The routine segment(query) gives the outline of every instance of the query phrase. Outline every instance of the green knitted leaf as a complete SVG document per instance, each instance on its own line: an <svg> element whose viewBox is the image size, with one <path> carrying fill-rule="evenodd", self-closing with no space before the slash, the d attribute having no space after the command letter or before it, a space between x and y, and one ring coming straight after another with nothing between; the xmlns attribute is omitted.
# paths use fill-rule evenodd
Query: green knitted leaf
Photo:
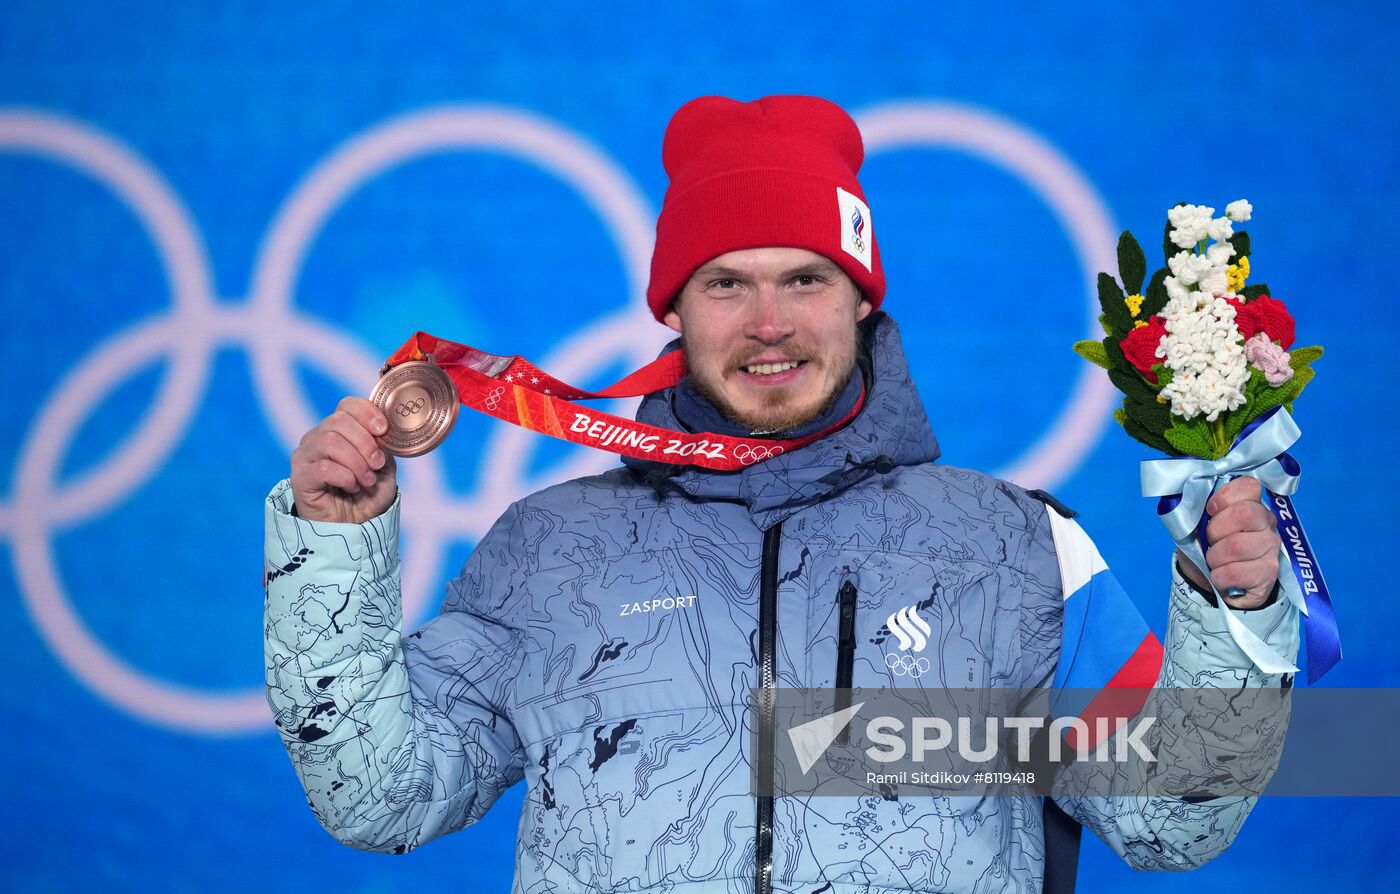
<svg viewBox="0 0 1400 894"><path fill-rule="evenodd" d="M1304 367L1296 372L1294 377L1287 385L1293 386L1291 394L1284 403L1285 408L1292 414L1292 406L1293 402L1311 380L1314 376L1315 372L1311 367Z"/></svg>
<svg viewBox="0 0 1400 894"><path fill-rule="evenodd" d="M1154 398L1150 401L1143 401L1132 398L1125 398L1124 406L1130 417L1136 421L1145 429L1160 435L1170 427L1173 421L1168 404L1160 403Z"/></svg>
<svg viewBox="0 0 1400 894"><path fill-rule="evenodd" d="M1182 455L1161 434L1146 429L1123 409L1119 408L1114 413L1114 417L1128 435L1149 447L1171 455Z"/></svg>
<svg viewBox="0 0 1400 894"><path fill-rule="evenodd" d="M1143 378L1136 370L1128 372L1118 368L1111 368L1108 373L1111 382L1128 397L1143 402L1155 402L1156 392Z"/></svg>
<svg viewBox="0 0 1400 894"><path fill-rule="evenodd" d="M1250 285L1240 290L1240 294L1244 296L1246 300L1252 300L1262 295L1269 295L1270 293L1267 284L1259 283L1260 284Z"/></svg>
<svg viewBox="0 0 1400 894"><path fill-rule="evenodd" d="M1140 293L1146 272L1146 259L1141 247L1129 231L1125 231L1121 234L1117 247L1117 255L1120 279L1124 290L1129 295Z"/></svg>
<svg viewBox="0 0 1400 894"><path fill-rule="evenodd" d="M1102 342L1093 340L1076 341L1073 347L1076 353L1098 366L1105 369L1110 369L1111 365Z"/></svg>
<svg viewBox="0 0 1400 894"><path fill-rule="evenodd" d="M1298 377L1296 373L1293 379L1279 387L1262 387L1254 400L1251 409L1251 419L1274 407L1289 401L1294 393L1294 384ZM1238 434L1238 430L1244 427L1239 425L1231 437Z"/></svg>
<svg viewBox="0 0 1400 894"><path fill-rule="evenodd" d="M1141 376L1136 369L1127 359L1117 341L1110 337L1101 342L1105 349L1105 353L1110 365L1110 371L1116 370L1122 374L1136 380L1141 380Z"/></svg>
<svg viewBox="0 0 1400 894"><path fill-rule="evenodd" d="M1285 384L1293 386L1292 392L1285 402L1291 404L1303 390L1315 375L1315 371L1310 367L1306 367L1297 371L1291 381Z"/></svg>
<svg viewBox="0 0 1400 894"><path fill-rule="evenodd" d="M1310 346L1308 347L1296 348L1290 352L1290 365L1296 372L1310 365L1323 355L1323 348L1319 346Z"/></svg>
<svg viewBox="0 0 1400 894"><path fill-rule="evenodd" d="M1242 230L1236 230L1229 240L1229 242L1235 249L1235 255L1231 260L1232 263L1238 264L1240 258L1249 256L1250 252L1250 239L1248 233Z"/></svg>
<svg viewBox="0 0 1400 894"><path fill-rule="evenodd" d="M1115 280L1107 273L1099 272L1097 283L1099 300L1111 334L1121 337L1133 328L1133 321L1125 302L1125 296Z"/></svg>
<svg viewBox="0 0 1400 894"><path fill-rule="evenodd" d="M1262 395L1271 389L1263 372L1256 368L1250 366L1250 377L1244 388L1246 403L1239 409L1225 415L1225 437L1231 445L1242 429L1251 421L1269 408L1278 403L1271 398L1267 401L1263 400Z"/></svg>
<svg viewBox="0 0 1400 894"><path fill-rule="evenodd" d="M1134 367L1128 362L1119 345L1118 339L1112 338L1105 338L1102 343L1112 368L1117 368L1126 371L1134 371Z"/></svg>
<svg viewBox="0 0 1400 894"><path fill-rule="evenodd" d="M1164 283L1165 278L1169 273L1168 269L1164 267L1156 271L1152 276L1143 294L1145 298L1141 311L1141 318L1146 318L1160 313L1168 301L1168 295Z"/></svg>
<svg viewBox="0 0 1400 894"><path fill-rule="evenodd" d="M1246 385L1245 392L1247 401L1253 401L1265 391L1271 388L1263 371L1257 368L1249 366L1250 377Z"/></svg>
<svg viewBox="0 0 1400 894"><path fill-rule="evenodd" d="M1161 433L1151 432L1142 428L1130 420L1129 426L1125 426L1125 431L1147 446L1171 456L1184 455L1170 443Z"/></svg>
<svg viewBox="0 0 1400 894"><path fill-rule="evenodd" d="M1165 438L1180 454L1205 458L1213 457L1214 447L1208 425L1202 416L1198 416L1189 422L1175 417L1172 426L1164 432Z"/></svg>
<svg viewBox="0 0 1400 894"><path fill-rule="evenodd" d="M1125 394L1124 407L1128 414L1145 429L1160 436L1172 423L1169 404L1159 400L1159 390L1171 381L1172 371L1160 362L1153 365L1153 370L1159 380L1155 386L1148 382L1134 369L1127 374L1142 384L1143 389L1133 385L1131 394Z"/></svg>
<svg viewBox="0 0 1400 894"><path fill-rule="evenodd" d="M1251 369L1251 378L1246 388L1248 414L1238 412L1230 415L1239 419L1232 418L1227 421L1226 433L1231 444L1247 423L1275 406L1283 405L1291 411L1291 404L1315 374L1309 366L1296 371L1290 380L1277 387L1269 386L1262 372L1256 369Z"/></svg>

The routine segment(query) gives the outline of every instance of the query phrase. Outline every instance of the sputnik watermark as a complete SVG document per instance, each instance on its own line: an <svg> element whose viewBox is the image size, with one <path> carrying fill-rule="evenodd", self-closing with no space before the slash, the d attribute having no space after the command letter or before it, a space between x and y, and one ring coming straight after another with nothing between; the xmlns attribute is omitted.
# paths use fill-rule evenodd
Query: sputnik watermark
<svg viewBox="0 0 1400 894"><path fill-rule="evenodd" d="M932 688L905 686L841 689L792 689L754 690L753 754L763 760L772 757L772 772L752 772L753 792L769 796L876 796L887 800L915 796L1025 796L1030 795L1215 797L1260 794L1278 763L1289 714L1289 691L1277 688L1243 689L1115 688L1091 689Z"/></svg>
<svg viewBox="0 0 1400 894"><path fill-rule="evenodd" d="M884 764L904 760L907 752L914 761L922 761L931 752L944 751L951 743L962 760L977 763L997 761L1005 757L1022 764L1033 761L1032 736L1038 730L1048 728L1048 759L1057 764L1067 757L1066 751L1073 751L1076 759L1128 761L1131 754L1148 763L1155 763L1157 759L1141 738L1156 721L1156 717L1119 718L1095 717L1097 749L1065 749L1066 735L1075 735L1075 741L1085 741L1090 735L1090 725L1080 717L1061 717L1048 721L1044 716L983 717L982 745L978 747L973 742L974 718L958 717L953 724L943 717L916 717L912 723L911 744L907 748L903 734L907 724L895 717L882 716L871 719L866 726L866 736L873 744L864 751L867 757ZM1002 725L1015 732L1014 747L1005 755L999 729ZM1126 734L1121 731L1130 723L1134 723Z"/></svg>
<svg viewBox="0 0 1400 894"><path fill-rule="evenodd" d="M946 751L951 745L957 757L972 764L1010 760L1020 765L1034 761L1033 738L1039 730L1048 730L1046 755L1051 762L1060 763L1067 759L1124 762L1132 756L1151 764L1158 759L1142 738L1156 721L1156 717L1095 717L1093 727L1081 717L1009 716L980 718L980 743L974 743L974 726L979 724L971 717L918 716L907 723L898 717L883 715L870 718L864 726L865 739L871 744L861 752L876 763L888 764L909 759L921 763L932 753ZM863 706L863 702L788 729L788 736L804 776L813 768ZM1101 743L1095 748L1074 747L1071 743L1092 742ZM1002 733L1003 728L1013 735L1008 743Z"/></svg>

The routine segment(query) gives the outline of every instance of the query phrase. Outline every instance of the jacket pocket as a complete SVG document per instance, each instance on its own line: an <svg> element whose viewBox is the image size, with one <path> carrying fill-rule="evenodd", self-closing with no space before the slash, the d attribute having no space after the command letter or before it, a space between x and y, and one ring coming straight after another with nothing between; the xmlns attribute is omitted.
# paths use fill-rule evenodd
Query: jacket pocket
<svg viewBox="0 0 1400 894"><path fill-rule="evenodd" d="M838 609L839 621L837 647L837 663L835 677L835 684L836 691L834 705L836 711L846 710L850 705L855 647L856 643L855 623L856 607L858 591L853 582L847 579L838 590ZM847 732L844 727L837 741L843 744L846 740Z"/></svg>

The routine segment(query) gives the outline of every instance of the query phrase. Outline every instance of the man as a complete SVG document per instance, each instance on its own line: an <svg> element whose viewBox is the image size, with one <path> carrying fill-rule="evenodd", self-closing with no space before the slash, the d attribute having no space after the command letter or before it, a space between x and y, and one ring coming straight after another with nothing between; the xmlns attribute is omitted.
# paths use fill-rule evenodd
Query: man
<svg viewBox="0 0 1400 894"><path fill-rule="evenodd" d="M475 822L506 787L527 779L516 870L516 890L854 890L854 885L923 891L1040 890L1045 869L1040 802L1030 798L773 798L750 793L751 768L771 763L772 716L757 712L759 754L750 753L751 690L756 687L1047 687L1105 663L1145 685L1281 686L1288 681L1253 670L1195 589L1174 571L1165 657L1120 591L1097 590L1066 607L1069 555L1101 562L1085 534L1052 499L975 472L935 464L939 454L890 317L878 310L886 290L869 207L856 177L864 153L856 125L835 105L812 97L769 97L749 104L708 96L681 107L668 128L662 155L671 180L659 222L648 297L654 316L679 333L690 375L643 400L638 419L670 430L815 441L730 473L628 458L623 468L554 486L514 503L490 529L449 589L439 617L400 639L395 465L374 443L386 420L363 399L350 398L304 438L268 502L267 683L278 726L319 821L345 844L398 853ZM1066 797L1060 803L1137 868L1179 869L1201 864L1228 846L1252 801L1116 800ZM1213 496L1209 561L1216 586L1246 590L1235 602L1245 623L1283 655L1297 652L1297 622L1288 603L1273 597L1279 544L1253 479L1240 479ZM924 648L898 645L885 621L904 609L929 627ZM1125 653L1110 644L1125 625L1137 631Z"/></svg>

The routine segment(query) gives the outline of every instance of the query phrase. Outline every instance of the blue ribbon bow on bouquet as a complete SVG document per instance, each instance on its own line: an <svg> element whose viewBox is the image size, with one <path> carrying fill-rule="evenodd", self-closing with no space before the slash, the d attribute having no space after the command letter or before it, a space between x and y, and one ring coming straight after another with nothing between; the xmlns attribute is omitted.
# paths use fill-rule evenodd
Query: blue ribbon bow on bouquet
<svg viewBox="0 0 1400 894"><path fill-rule="evenodd" d="M1211 580L1206 560L1205 505L1217 486L1233 478L1249 476L1261 481L1263 502L1275 516L1281 544L1280 568L1286 563L1294 574L1281 576L1282 589L1289 601L1305 616L1304 630L1308 656L1308 684L1313 684L1338 662L1342 655L1336 618L1324 579L1290 497L1297 489L1301 467L1287 451L1302 434L1291 415L1276 406L1247 425L1226 455L1216 460L1182 457L1145 461L1141 465L1142 495L1160 497L1157 511L1179 548L1194 562L1211 585L1224 624L1238 646L1265 673L1295 673L1299 669L1244 626L1230 610Z"/></svg>

